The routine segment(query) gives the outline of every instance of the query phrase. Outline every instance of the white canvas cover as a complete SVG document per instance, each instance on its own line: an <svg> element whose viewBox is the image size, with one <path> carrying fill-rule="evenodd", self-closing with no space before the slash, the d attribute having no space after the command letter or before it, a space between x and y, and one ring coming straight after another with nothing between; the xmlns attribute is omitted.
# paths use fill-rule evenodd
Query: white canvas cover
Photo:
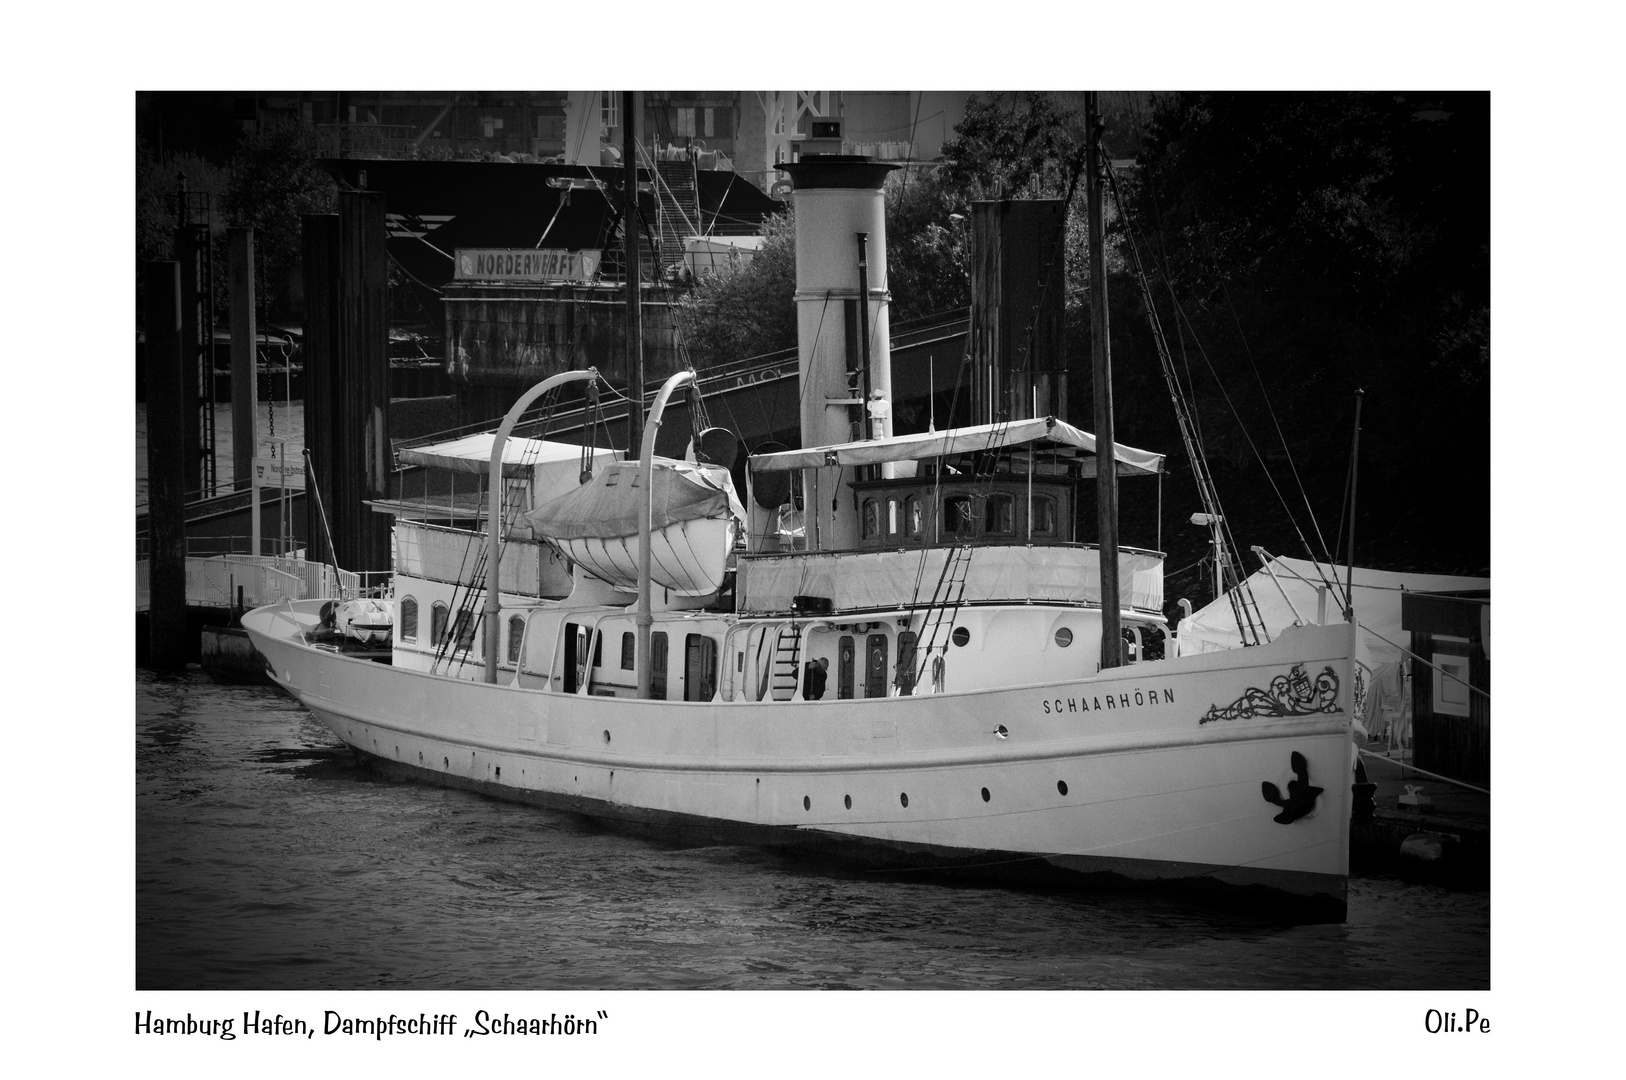
<svg viewBox="0 0 1626 1080"><path fill-rule="evenodd" d="M1445 592L1490 589L1490 578L1380 571L1356 566L1353 571L1352 586L1355 614L1362 628L1361 644L1371 664L1376 691L1368 697L1368 718L1375 719L1380 712L1392 721L1408 707L1401 699L1401 648L1410 648L1410 634L1401 628L1402 592ZM1286 593L1304 623L1317 623L1323 579L1345 581L1345 571L1304 560L1273 556L1270 563L1280 588L1264 567L1247 578L1266 628L1272 639L1296 621ZM1242 641L1229 600L1222 596L1179 623L1181 655L1240 647ZM1326 600L1326 622L1342 620L1341 589L1331 589Z"/></svg>
<svg viewBox="0 0 1626 1080"><path fill-rule="evenodd" d="M615 462L598 471L593 480L525 514L525 519L538 536L549 539L617 538L637 535L640 504L644 495L640 465L636 462ZM745 520L745 510L735 495L727 468L662 458L655 461L652 473L651 530L658 530L675 523L704 518Z"/></svg>
<svg viewBox="0 0 1626 1080"><path fill-rule="evenodd" d="M797 595L828 597L837 611L895 608L929 599L933 584L940 579L950 548L762 555L741 559L735 594L740 611L781 612L790 610ZM963 571L963 592L955 595L963 602L1027 601L1081 604L1100 602L1099 552L1094 548L1002 545L973 548ZM1123 551L1119 563L1121 603L1146 611L1159 611L1163 602L1162 558L1154 554Z"/></svg>
<svg viewBox="0 0 1626 1080"><path fill-rule="evenodd" d="M1401 595L1403 591L1424 592L1489 590L1490 578L1391 572L1356 567L1353 572L1354 607L1374 662L1380 664L1397 662L1402 656L1397 646L1409 646L1406 633L1401 628ZM1290 597L1303 623L1317 623L1322 578L1345 581L1344 567L1334 568L1300 559L1272 557L1271 564L1281 588L1272 582L1270 574L1262 567L1247 580L1271 638L1295 622L1293 611L1283 593ZM1184 652L1197 651L1188 646L1198 642L1201 650L1239 647L1242 641L1229 600L1222 596L1181 621L1179 630ZM1342 606L1335 591L1327 599L1327 622L1340 621Z"/></svg>
<svg viewBox="0 0 1626 1080"><path fill-rule="evenodd" d="M451 441L397 450L397 459L403 464L434 467L469 473L487 474L496 432L482 432ZM583 448L579 445L526 438L511 437L505 442L503 456L503 476L510 478L529 478L550 466L579 465ZM616 460L620 455L614 450L593 448L593 465Z"/></svg>
<svg viewBox="0 0 1626 1080"><path fill-rule="evenodd" d="M1092 454L1096 451L1096 437L1051 416L1010 422L897 436L883 440L870 440L753 456L749 466L755 473L837 465L851 466L926 459L955 454L966 454L1045 441L1076 447ZM1154 474L1161 471L1164 456L1117 443L1115 451L1119 475Z"/></svg>

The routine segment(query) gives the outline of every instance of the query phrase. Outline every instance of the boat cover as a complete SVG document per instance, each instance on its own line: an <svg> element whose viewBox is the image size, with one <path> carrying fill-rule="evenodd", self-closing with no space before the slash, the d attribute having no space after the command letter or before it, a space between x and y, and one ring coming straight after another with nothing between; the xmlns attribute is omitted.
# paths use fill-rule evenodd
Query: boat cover
<svg viewBox="0 0 1626 1080"><path fill-rule="evenodd" d="M1043 441L1073 446L1094 454L1096 447L1096 437L1053 417L1046 417L899 436L753 456L749 466L755 473L817 467L869 465L979 452ZM1164 456L1117 443L1115 450L1118 475L1154 474L1161 471Z"/></svg>
<svg viewBox="0 0 1626 1080"><path fill-rule="evenodd" d="M638 462L615 462L601 469L593 480L525 514L525 519L540 537L559 540L604 539L637 536L639 504L644 491ZM651 527L653 532L675 523L704 518L734 518L743 523L747 516L735 493L727 468L656 458L652 474Z"/></svg>

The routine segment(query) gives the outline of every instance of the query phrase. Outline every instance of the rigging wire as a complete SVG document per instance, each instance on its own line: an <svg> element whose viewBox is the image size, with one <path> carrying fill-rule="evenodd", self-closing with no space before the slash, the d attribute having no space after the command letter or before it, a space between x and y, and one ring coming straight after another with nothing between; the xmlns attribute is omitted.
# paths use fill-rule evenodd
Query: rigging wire
<svg viewBox="0 0 1626 1080"><path fill-rule="evenodd" d="M1286 514L1290 525L1313 562L1319 562L1320 558L1305 536L1286 498L1274 477L1217 371L1196 333L1196 327L1172 290L1172 276L1166 263L1163 270L1170 289L1170 303L1175 312L1177 328L1182 320L1190 331L1198 353L1207 368L1249 448L1260 465L1266 479ZM1290 459L1292 452L1283 445ZM1334 581L1328 587L1337 587ZM1124 205L1120 196L1120 209ZM1313 522L1314 516L1312 509L1310 515ZM1236 551L1233 537L1232 549Z"/></svg>
<svg viewBox="0 0 1626 1080"><path fill-rule="evenodd" d="M1165 336L1153 302L1150 287L1134 236L1132 221L1114 170L1108 161L1106 171L1124 228L1124 233L1158 356L1201 498L1210 519L1208 523L1213 538L1220 591L1228 599L1244 642L1251 636L1253 645L1270 638L1246 580L1231 563L1232 554L1237 548L1200 444L1195 438L1189 421L1191 409L1179 384ZM1225 581L1227 572L1231 573L1235 585L1227 589Z"/></svg>

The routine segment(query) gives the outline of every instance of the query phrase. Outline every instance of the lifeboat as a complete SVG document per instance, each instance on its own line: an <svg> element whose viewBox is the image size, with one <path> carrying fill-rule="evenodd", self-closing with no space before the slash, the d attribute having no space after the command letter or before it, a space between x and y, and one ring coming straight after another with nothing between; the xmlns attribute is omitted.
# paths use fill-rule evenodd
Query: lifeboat
<svg viewBox="0 0 1626 1080"><path fill-rule="evenodd" d="M746 515L726 467L657 458L652 468L650 558L652 583L679 596L703 596L717 591L722 584ZM527 513L524 518L538 536L589 573L622 590L636 591L638 580L638 507L645 494L639 463L623 462L606 465L590 482Z"/></svg>

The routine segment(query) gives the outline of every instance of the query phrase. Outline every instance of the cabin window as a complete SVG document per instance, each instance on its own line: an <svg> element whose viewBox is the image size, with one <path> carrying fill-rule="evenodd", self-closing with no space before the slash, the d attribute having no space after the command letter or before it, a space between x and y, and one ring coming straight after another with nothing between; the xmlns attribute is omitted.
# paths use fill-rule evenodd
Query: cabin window
<svg viewBox="0 0 1626 1080"><path fill-rule="evenodd" d="M447 623L447 606L439 601L432 604L431 619L431 629L430 640L432 645L438 646L445 640Z"/></svg>
<svg viewBox="0 0 1626 1080"><path fill-rule="evenodd" d="M1055 535L1057 518L1054 498L1036 496L1031 502L1030 521L1031 532L1036 535Z"/></svg>
<svg viewBox="0 0 1626 1080"><path fill-rule="evenodd" d="M409 596L402 599L401 604L400 637L403 642L413 642L417 638L418 604L415 598Z"/></svg>
<svg viewBox="0 0 1626 1080"><path fill-rule="evenodd" d="M1014 525L1014 503L1011 495L999 493L987 496L984 505L984 534L989 535L1013 535L1015 530Z"/></svg>
<svg viewBox="0 0 1626 1080"><path fill-rule="evenodd" d="M667 695L667 673L668 645L666 632L657 631L651 634L650 656L651 674L650 682L652 699L665 700Z"/></svg>
<svg viewBox="0 0 1626 1080"><path fill-rule="evenodd" d="M911 495L906 499L904 513L904 525L905 535L910 538L917 539L921 537L923 529L923 521L922 502L920 497Z"/></svg>
<svg viewBox="0 0 1626 1080"><path fill-rule="evenodd" d="M1433 672L1433 710L1434 714L1466 717L1470 715L1469 687L1465 685L1469 679L1469 660L1467 656L1436 652L1432 654Z"/></svg>
<svg viewBox="0 0 1626 1080"><path fill-rule="evenodd" d="M893 538L897 537L900 533L899 506L898 500L894 497L888 499L886 505L886 536Z"/></svg>
<svg viewBox="0 0 1626 1080"><path fill-rule="evenodd" d="M854 697L855 685L855 643L852 635L844 635L839 638L837 673L837 698L842 699L850 699Z"/></svg>
<svg viewBox="0 0 1626 1080"><path fill-rule="evenodd" d="M888 642L886 634L868 634L866 643L865 697L872 698L886 696L888 681Z"/></svg>
<svg viewBox="0 0 1626 1080"><path fill-rule="evenodd" d="M684 699L692 701L709 701L714 697L716 688L716 641L709 636L698 634L689 634L685 640L685 676Z"/></svg>
<svg viewBox="0 0 1626 1080"><path fill-rule="evenodd" d="M525 622L523 616L515 615L508 620L508 637L507 658L510 663L518 664L520 658L525 628Z"/></svg>
<svg viewBox="0 0 1626 1080"><path fill-rule="evenodd" d="M861 521L861 535L863 540L875 540L880 536L881 530L880 505L877 499L865 499L862 504Z"/></svg>
<svg viewBox="0 0 1626 1080"><path fill-rule="evenodd" d="M623 670L635 670L636 635L632 632L624 632L621 641L621 658L620 665Z"/></svg>
<svg viewBox="0 0 1626 1080"><path fill-rule="evenodd" d="M603 634L597 634L594 638L592 663L594 667L603 667Z"/></svg>
<svg viewBox="0 0 1626 1080"><path fill-rule="evenodd" d="M456 619L456 645L457 649L466 651L471 649L473 645L475 632L475 625L473 613L465 610L460 612Z"/></svg>
<svg viewBox="0 0 1626 1080"><path fill-rule="evenodd" d="M972 514L972 498L968 495L955 495L944 500L943 517L943 526L944 534L951 537L968 538L974 533L974 520Z"/></svg>
<svg viewBox="0 0 1626 1080"><path fill-rule="evenodd" d="M901 695L907 696L912 695L915 682L916 648L917 634L912 631L903 631L898 634L898 658L896 682Z"/></svg>

